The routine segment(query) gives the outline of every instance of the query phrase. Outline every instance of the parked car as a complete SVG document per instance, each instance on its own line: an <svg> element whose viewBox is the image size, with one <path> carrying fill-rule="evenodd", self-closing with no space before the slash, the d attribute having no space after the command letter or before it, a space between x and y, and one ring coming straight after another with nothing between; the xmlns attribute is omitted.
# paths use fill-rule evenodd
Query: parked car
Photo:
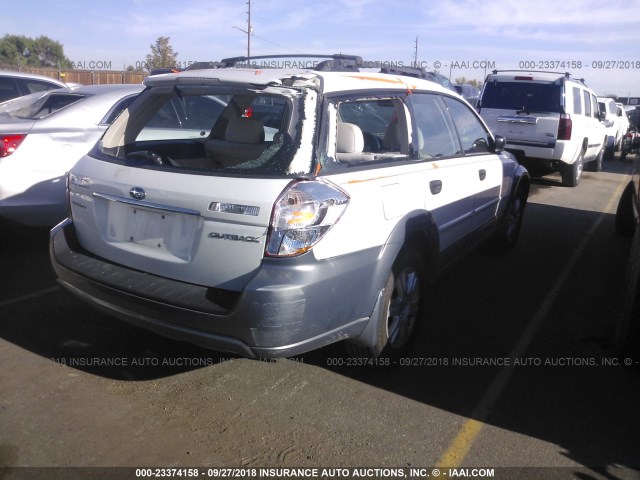
<svg viewBox="0 0 640 480"><path fill-rule="evenodd" d="M454 86L457 92L465 98L471 105L475 106L477 102L480 92L478 88L470 84L455 84Z"/></svg>
<svg viewBox="0 0 640 480"><path fill-rule="evenodd" d="M627 113L625 109L625 105L621 103L617 102L616 101L617 112L620 119L621 127L622 132L626 133L629 130L630 126L630 121L628 117Z"/></svg>
<svg viewBox="0 0 640 480"><path fill-rule="evenodd" d="M506 150L512 153L529 168L545 173L549 171L560 171L563 185L571 187L578 186L583 168L595 171L600 171L607 140L607 135L600 119L596 94L582 80L574 79L571 75L550 72L504 71L495 71L487 76L477 106L478 110L493 132L506 138Z"/></svg>
<svg viewBox="0 0 640 480"><path fill-rule="evenodd" d="M620 147L622 140L628 128L628 121L626 126L619 108L613 99L604 97L597 97L600 115L608 137L613 139L614 150L617 151Z"/></svg>
<svg viewBox="0 0 640 480"><path fill-rule="evenodd" d="M638 225L640 221L640 154L636 154L633 162L632 177L621 195L618 205L615 218L615 226L617 233L632 238L629 256L629 260L625 277L625 285L621 295L621 307L619 307L614 337L616 347L622 351L622 355L627 356L632 352L636 352L640 343L640 229Z"/></svg>
<svg viewBox="0 0 640 480"><path fill-rule="evenodd" d="M91 148L107 127L117 116L143 89L143 85L97 85L91 86L51 90L16 98L0 105L0 217L29 226L53 226L66 217L65 174L83 154Z"/></svg>
<svg viewBox="0 0 640 480"><path fill-rule="evenodd" d="M503 147L504 139L493 136L475 110L456 93L427 80L393 74L329 71L326 63L321 70L234 69L197 70L145 79L146 90L108 130L91 151L72 167L68 177L70 216L51 231L51 259L61 285L90 304L114 316L171 337L250 357L284 357L298 354L345 339L351 354L385 364L411 346L425 304L424 289L436 274L486 239L502 250L512 249L518 238L530 184L528 173ZM158 128L158 114L179 104L186 113L203 98L219 98L222 109L209 109L187 133L176 124Z"/></svg>
<svg viewBox="0 0 640 480"><path fill-rule="evenodd" d="M58 80L45 76L14 71L0 71L0 102L2 102L18 97L30 94L58 88L63 88L68 85Z"/></svg>
<svg viewBox="0 0 640 480"><path fill-rule="evenodd" d="M620 161L624 161L629 153L633 154L636 153L640 150L640 132L634 127L630 127L629 129L623 138L620 151Z"/></svg>

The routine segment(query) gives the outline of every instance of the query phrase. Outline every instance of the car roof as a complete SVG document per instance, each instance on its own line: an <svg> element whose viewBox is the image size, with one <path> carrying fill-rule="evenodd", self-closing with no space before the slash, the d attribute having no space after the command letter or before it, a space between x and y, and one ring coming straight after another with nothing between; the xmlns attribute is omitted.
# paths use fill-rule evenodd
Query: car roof
<svg viewBox="0 0 640 480"><path fill-rule="evenodd" d="M6 70L0 70L0 76L9 77L29 79L39 80L46 81L50 82L54 84L58 84L63 87L67 85L63 82L54 78L47 76L35 74L18 71Z"/></svg>
<svg viewBox="0 0 640 480"><path fill-rule="evenodd" d="M487 80L490 81L496 80L501 81L505 81L509 80L514 81L533 81L554 82L560 80L578 83L588 88L583 78L575 78L568 72L552 72L544 71L522 70L494 70L493 72L487 75Z"/></svg>
<svg viewBox="0 0 640 480"><path fill-rule="evenodd" d="M321 88L324 93L377 89L417 90L427 90L450 94L454 92L434 82L409 76L364 71L354 72L328 72L312 70L280 69L224 68L226 69L213 69L191 70L173 74L164 74L146 78L144 84L148 86L201 84L209 84L213 85L222 83L240 84L259 87L275 86L289 84L295 81L297 85L303 86L306 82L309 86Z"/></svg>

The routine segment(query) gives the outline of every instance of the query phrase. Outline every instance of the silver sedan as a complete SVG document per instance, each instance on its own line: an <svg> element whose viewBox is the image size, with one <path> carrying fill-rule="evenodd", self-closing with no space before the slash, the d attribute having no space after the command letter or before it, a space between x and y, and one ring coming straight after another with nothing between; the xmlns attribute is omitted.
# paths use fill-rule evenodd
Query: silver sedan
<svg viewBox="0 0 640 480"><path fill-rule="evenodd" d="M66 217L65 174L81 156L88 152L100 137L106 128L137 96L144 89L143 85L95 85L59 89L27 95L0 104L0 217L29 226L53 226Z"/></svg>

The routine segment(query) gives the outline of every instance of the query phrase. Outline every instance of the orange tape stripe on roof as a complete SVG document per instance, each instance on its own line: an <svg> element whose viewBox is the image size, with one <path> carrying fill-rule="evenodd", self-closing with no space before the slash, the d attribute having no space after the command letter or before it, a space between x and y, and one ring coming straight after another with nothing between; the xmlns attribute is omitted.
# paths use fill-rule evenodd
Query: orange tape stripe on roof
<svg viewBox="0 0 640 480"><path fill-rule="evenodd" d="M378 77L368 76L349 75L348 77L350 78L354 78L362 80L366 80L383 82L397 84L404 84L406 83L399 79L391 79Z"/></svg>

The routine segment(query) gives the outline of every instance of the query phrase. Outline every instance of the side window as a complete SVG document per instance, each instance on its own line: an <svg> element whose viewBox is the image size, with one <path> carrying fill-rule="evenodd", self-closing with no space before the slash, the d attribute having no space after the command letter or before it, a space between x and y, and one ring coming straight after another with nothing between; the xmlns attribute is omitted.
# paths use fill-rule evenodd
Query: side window
<svg viewBox="0 0 640 480"><path fill-rule="evenodd" d="M62 88L55 84L43 81L35 80L25 80L25 85L29 92L29 93L33 93L40 92L53 89Z"/></svg>
<svg viewBox="0 0 640 480"><path fill-rule="evenodd" d="M466 105L459 101L445 96L444 101L453 119L462 147L464 154L473 154L489 152L491 147L492 141L490 133L485 128L474 112Z"/></svg>
<svg viewBox="0 0 640 480"><path fill-rule="evenodd" d="M589 117L592 116L592 109L591 100L589 92L585 91L583 91L585 107L585 115Z"/></svg>
<svg viewBox="0 0 640 480"><path fill-rule="evenodd" d="M416 129L414 133L414 142L419 158L438 158L451 156L461 151L456 132L450 116L446 113L446 108L439 95L417 93L410 96L413 109Z"/></svg>
<svg viewBox="0 0 640 480"><path fill-rule="evenodd" d="M592 116L597 118L598 116L598 105L597 98L595 95L591 94L592 114Z"/></svg>
<svg viewBox="0 0 640 480"><path fill-rule="evenodd" d="M359 140L353 145L338 141L338 153L372 153L377 154L374 159L380 159L386 156L407 156L409 145L403 101L398 98L381 98L347 101L343 101L338 104L338 128L347 131L339 124L349 124L352 132L356 132L358 138L362 137L362 147ZM341 151L347 147L354 147L357 151Z"/></svg>
<svg viewBox="0 0 640 480"><path fill-rule="evenodd" d="M31 112L22 116L29 118L38 119L43 118L65 107L85 98L83 95L73 94L60 94L56 93L48 96L41 102L37 102L31 106Z"/></svg>
<svg viewBox="0 0 640 480"><path fill-rule="evenodd" d="M18 97L21 95L16 82L14 78L8 77L0 77L0 102L10 99Z"/></svg>
<svg viewBox="0 0 640 480"><path fill-rule="evenodd" d="M583 113L582 108L582 98L581 94L580 89L576 87L572 87L573 99L573 113L575 114L579 114L581 115Z"/></svg>
<svg viewBox="0 0 640 480"><path fill-rule="evenodd" d="M609 102L609 113L611 113L613 115L618 115L617 108L614 102Z"/></svg>

